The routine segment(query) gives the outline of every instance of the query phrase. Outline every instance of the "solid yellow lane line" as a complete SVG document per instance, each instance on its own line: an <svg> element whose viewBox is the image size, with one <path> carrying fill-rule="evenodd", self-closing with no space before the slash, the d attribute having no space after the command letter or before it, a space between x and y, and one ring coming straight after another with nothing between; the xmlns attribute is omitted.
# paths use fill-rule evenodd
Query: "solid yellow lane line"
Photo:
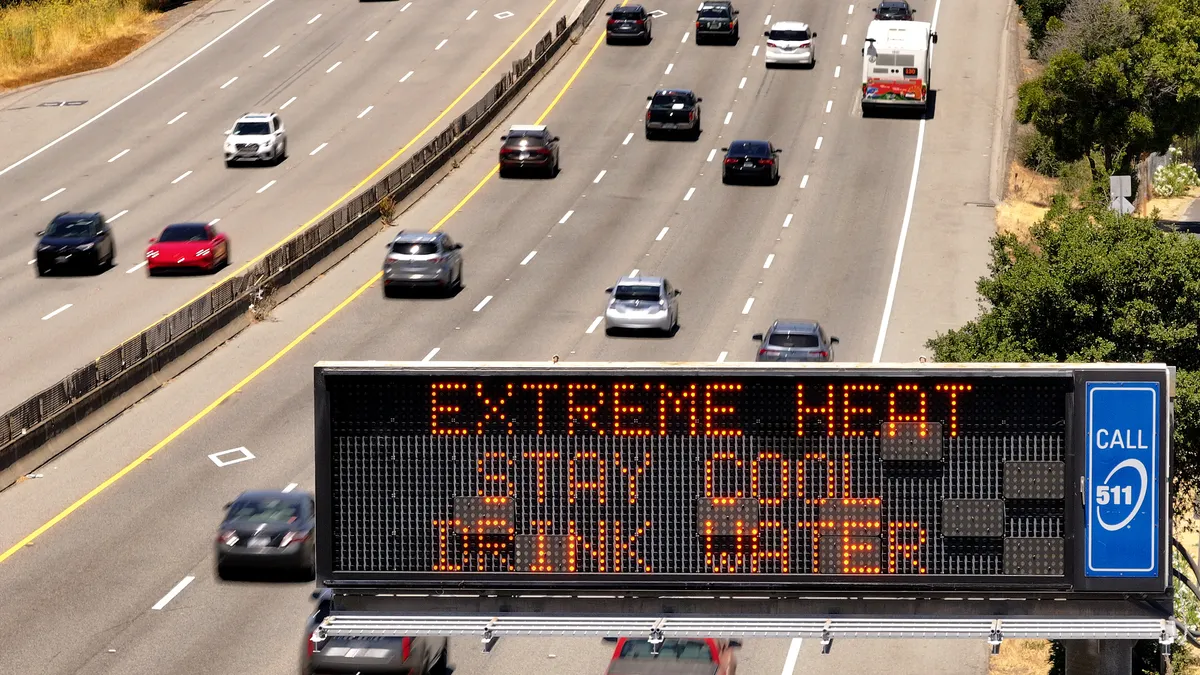
<svg viewBox="0 0 1200 675"><path fill-rule="evenodd" d="M282 349L158 443L12 546L0 554L0 563L2 563L143 463L148 460L272 366L379 281L383 275L381 271L376 273L366 282ZM536 124L541 124L554 108L590 61L604 39L602 33L586 56L538 119ZM498 170L494 165L486 176L429 231L436 231L469 201Z"/></svg>

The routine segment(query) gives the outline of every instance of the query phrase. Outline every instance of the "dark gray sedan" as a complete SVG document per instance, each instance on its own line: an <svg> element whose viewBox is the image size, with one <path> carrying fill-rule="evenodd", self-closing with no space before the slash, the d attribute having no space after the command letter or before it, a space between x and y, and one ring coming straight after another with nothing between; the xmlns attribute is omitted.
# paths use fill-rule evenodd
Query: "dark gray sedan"
<svg viewBox="0 0 1200 675"><path fill-rule="evenodd" d="M226 513L220 526L216 543L216 570L219 577L227 578L234 569L269 569L287 572L298 572L310 579L314 577L315 567L314 547L315 505L313 498L308 493L261 490L244 492L226 506Z"/></svg>

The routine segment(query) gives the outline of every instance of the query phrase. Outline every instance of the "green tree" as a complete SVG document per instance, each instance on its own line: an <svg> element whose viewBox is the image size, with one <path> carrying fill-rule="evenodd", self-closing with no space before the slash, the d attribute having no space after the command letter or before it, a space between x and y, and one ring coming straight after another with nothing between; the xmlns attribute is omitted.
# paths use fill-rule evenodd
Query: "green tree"
<svg viewBox="0 0 1200 675"><path fill-rule="evenodd" d="M1047 32L1047 26L1051 19L1061 16L1068 4L1068 0L1017 0L1017 4L1021 11L1030 32L1030 43L1028 47L1031 54L1037 54Z"/></svg>

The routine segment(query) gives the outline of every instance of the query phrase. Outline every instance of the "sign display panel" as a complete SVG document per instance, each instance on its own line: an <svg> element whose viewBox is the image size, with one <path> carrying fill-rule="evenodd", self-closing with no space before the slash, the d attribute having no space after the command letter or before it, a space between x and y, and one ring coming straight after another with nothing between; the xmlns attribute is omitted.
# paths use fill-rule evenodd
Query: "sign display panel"
<svg viewBox="0 0 1200 675"><path fill-rule="evenodd" d="M849 582L897 588L1070 588L1077 540L1069 531L1079 475L1070 450L1078 384L1071 369L1052 372L809 368L484 366L452 369L420 366L329 369L317 371L317 440L320 572L327 580L375 580L395 586L455 588L467 584L513 588L680 588L715 587L817 589ZM1112 539L1096 539L1099 567L1140 568L1160 532L1144 530L1144 515L1157 513L1157 455L1142 458L1150 475L1143 503ZM1111 499L1139 499L1138 471L1118 467L1128 456L1098 455L1095 468ZM1143 559L1114 558L1112 546L1136 548ZM1127 514L1105 507L1094 513L1119 525ZM1141 436L1153 445L1159 433L1156 426ZM1132 573L1155 576L1157 566Z"/></svg>

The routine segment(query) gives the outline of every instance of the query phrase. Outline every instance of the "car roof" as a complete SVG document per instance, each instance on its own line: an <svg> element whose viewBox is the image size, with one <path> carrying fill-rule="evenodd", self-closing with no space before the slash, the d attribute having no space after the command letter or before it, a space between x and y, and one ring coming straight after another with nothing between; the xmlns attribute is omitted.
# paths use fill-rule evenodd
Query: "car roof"
<svg viewBox="0 0 1200 675"><path fill-rule="evenodd" d="M62 212L55 216L52 222L57 222L65 220L97 219L101 217L101 214L97 212Z"/></svg>
<svg viewBox="0 0 1200 675"><path fill-rule="evenodd" d="M664 95L694 95L693 90L683 89L663 89L655 91L655 96Z"/></svg>
<svg viewBox="0 0 1200 675"><path fill-rule="evenodd" d="M619 5L614 8L613 12L628 12L645 11L644 7L639 4L630 4L626 5Z"/></svg>
<svg viewBox="0 0 1200 675"><path fill-rule="evenodd" d="M770 144L768 140L754 139L738 139L730 142L728 146L731 151L737 146L741 144L747 144L753 146L757 146L765 150Z"/></svg>
<svg viewBox="0 0 1200 675"><path fill-rule="evenodd" d="M697 11L701 11L706 8L719 7L731 7L733 3L729 0L704 0L698 7Z"/></svg>
<svg viewBox="0 0 1200 675"><path fill-rule="evenodd" d="M199 222L181 222L179 223L173 223L168 225L163 229L168 229L180 227L207 227L209 223Z"/></svg>
<svg viewBox="0 0 1200 675"><path fill-rule="evenodd" d="M814 320L798 319L780 319L775 321L771 328L772 332L816 334L820 327L820 323Z"/></svg>
<svg viewBox="0 0 1200 675"><path fill-rule="evenodd" d="M663 284L665 280L663 277L651 276L626 276L620 278L616 285L625 286L659 286Z"/></svg>
<svg viewBox="0 0 1200 675"><path fill-rule="evenodd" d="M932 27L929 22L896 20L876 20L871 21L868 27L867 40L876 40L876 48L886 47L896 49L925 50Z"/></svg>
<svg viewBox="0 0 1200 675"><path fill-rule="evenodd" d="M295 502L301 502L306 498L311 496L304 492L284 492L280 490L248 490L239 494L235 501L245 499L277 499Z"/></svg>
<svg viewBox="0 0 1200 675"><path fill-rule="evenodd" d="M413 230L402 230L394 237L393 242L435 242L445 235L441 232L429 232Z"/></svg>
<svg viewBox="0 0 1200 675"><path fill-rule="evenodd" d="M251 120L255 121L268 119L274 115L274 113L244 113L239 119L239 121L244 120Z"/></svg>
<svg viewBox="0 0 1200 675"><path fill-rule="evenodd" d="M883 8L908 8L909 6L907 0L883 0L878 7Z"/></svg>
<svg viewBox="0 0 1200 675"><path fill-rule="evenodd" d="M511 125L509 131L539 131L544 132L548 129L546 125Z"/></svg>
<svg viewBox="0 0 1200 675"><path fill-rule="evenodd" d="M770 30L784 30L807 31L809 28L809 24L803 22L791 21L778 21L771 26Z"/></svg>

